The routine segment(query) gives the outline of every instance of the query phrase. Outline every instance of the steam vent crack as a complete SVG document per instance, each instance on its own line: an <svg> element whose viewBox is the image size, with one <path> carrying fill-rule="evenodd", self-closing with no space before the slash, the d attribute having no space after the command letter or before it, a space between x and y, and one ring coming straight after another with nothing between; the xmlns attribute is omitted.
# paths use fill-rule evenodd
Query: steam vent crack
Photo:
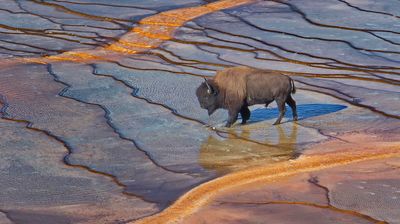
<svg viewBox="0 0 400 224"><path fill-rule="evenodd" d="M272 223L328 224L345 223L400 224L400 175L397 169L400 165L400 39L400 2L395 0L386 1L328 0L321 1L253 0L108 1L102 0L12 0L0 2L0 187L0 224L76 223L81 224L104 223L261 223L267 220ZM195 91L205 78L212 79L217 72L235 66L246 66L270 71L288 76L294 80L297 121L293 120L293 111L287 105L281 125L272 125L280 113L276 103L249 106L251 117L245 125L240 124L242 117L230 128L223 127L227 120L226 110L218 110L210 116L199 104Z"/></svg>

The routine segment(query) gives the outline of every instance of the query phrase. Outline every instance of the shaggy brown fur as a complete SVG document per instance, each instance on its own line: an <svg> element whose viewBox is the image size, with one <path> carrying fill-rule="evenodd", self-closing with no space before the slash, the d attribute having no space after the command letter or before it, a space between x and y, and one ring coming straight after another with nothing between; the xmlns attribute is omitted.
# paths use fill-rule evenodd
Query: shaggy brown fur
<svg viewBox="0 0 400 224"><path fill-rule="evenodd" d="M279 124L285 113L285 102L292 108L294 120L297 120L296 104L291 96L295 91L295 87L292 79L285 75L272 71L258 69L242 66L225 69L217 72L216 76L212 79L208 79L200 85L196 91L197 96L201 107L208 110L209 115L219 108L223 108L228 110L229 116L226 126L228 127L235 122L239 112L242 117L242 123L245 123L250 117L250 111L248 107L255 104L265 104L266 106L273 101L276 101L280 112L279 116L275 124Z"/></svg>
<svg viewBox="0 0 400 224"><path fill-rule="evenodd" d="M246 77L255 69L247 67L234 67L232 68L225 69L217 72L215 77L213 81L218 86L219 92L224 105L227 105L227 107L232 106L238 103L238 101L241 102L245 99L246 95Z"/></svg>

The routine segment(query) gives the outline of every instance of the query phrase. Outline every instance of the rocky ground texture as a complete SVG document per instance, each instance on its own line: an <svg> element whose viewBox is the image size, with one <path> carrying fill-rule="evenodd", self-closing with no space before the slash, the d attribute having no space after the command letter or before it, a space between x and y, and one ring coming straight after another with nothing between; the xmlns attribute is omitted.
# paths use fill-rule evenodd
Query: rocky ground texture
<svg viewBox="0 0 400 224"><path fill-rule="evenodd" d="M400 2L396 0L377 1L369 0L283 1L237 0L207 1L196 0L160 1L53 0L33 1L12 0L0 2L0 224L91 223L262 223L265 219L275 223L400 223L400 9ZM268 107L254 106L249 124L223 128L227 113L221 110L210 117L198 105L194 91L204 78L213 76L217 70L236 65L244 65L277 71L292 77L298 90L294 97L298 104L299 122L292 122L290 108L281 126L272 126L278 112L275 105Z"/></svg>

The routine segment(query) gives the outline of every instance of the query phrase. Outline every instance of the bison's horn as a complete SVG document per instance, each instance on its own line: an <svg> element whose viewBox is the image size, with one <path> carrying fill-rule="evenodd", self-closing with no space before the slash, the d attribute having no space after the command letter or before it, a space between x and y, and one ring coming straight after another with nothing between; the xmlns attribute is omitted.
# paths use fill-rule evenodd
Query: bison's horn
<svg viewBox="0 0 400 224"><path fill-rule="evenodd" d="M213 93L213 89L212 88L209 84L206 78L204 77L205 82L208 89L207 91L210 95L211 94Z"/></svg>

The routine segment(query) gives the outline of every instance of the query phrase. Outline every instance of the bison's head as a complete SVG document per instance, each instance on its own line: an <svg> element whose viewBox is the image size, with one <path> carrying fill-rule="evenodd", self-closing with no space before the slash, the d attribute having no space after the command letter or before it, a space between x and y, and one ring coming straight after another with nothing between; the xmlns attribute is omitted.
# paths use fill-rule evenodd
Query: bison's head
<svg viewBox="0 0 400 224"><path fill-rule="evenodd" d="M197 89L196 94L201 107L201 108L209 110L208 111L209 116L219 108L218 101L218 89L216 85L210 80L205 79L205 83L204 81Z"/></svg>

